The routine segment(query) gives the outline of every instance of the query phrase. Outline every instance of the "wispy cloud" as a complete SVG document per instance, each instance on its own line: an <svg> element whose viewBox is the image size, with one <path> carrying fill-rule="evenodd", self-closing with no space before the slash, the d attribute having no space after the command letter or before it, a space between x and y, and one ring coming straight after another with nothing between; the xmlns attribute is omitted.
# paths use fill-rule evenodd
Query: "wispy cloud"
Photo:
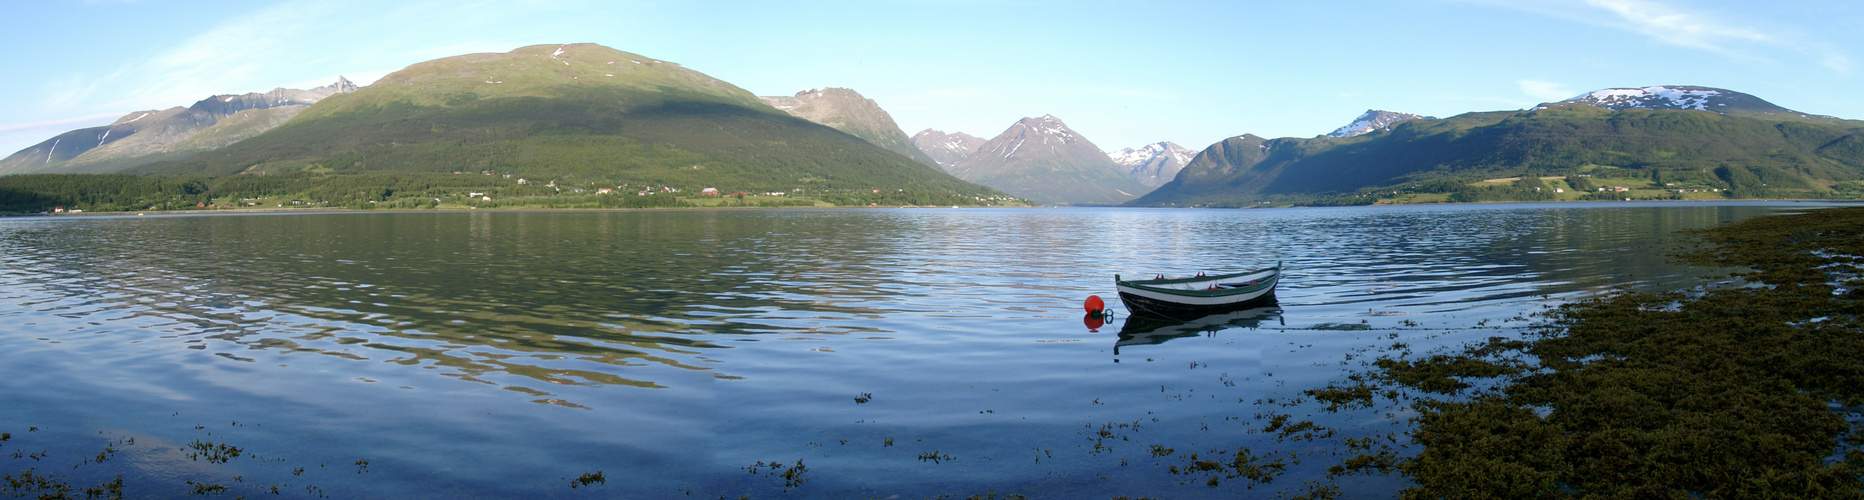
<svg viewBox="0 0 1864 500"><path fill-rule="evenodd" d="M1731 45L1752 42L1779 44L1777 37L1749 28L1733 25L1699 14L1684 12L1669 6L1647 0L1584 0L1588 6L1605 11L1616 17L1616 24L1667 44L1727 53Z"/></svg>
<svg viewBox="0 0 1864 500"><path fill-rule="evenodd" d="M317 86L329 84L340 73L363 85L412 62L466 53L509 50L534 37L532 33L503 34L495 29L516 12L572 8L576 3L553 4L478 2L474 3L426 2L374 6L367 0L294 0L266 7L227 19L146 59L101 78L74 76L61 82L50 98L57 106L96 109L133 109L184 105L212 95L261 91L315 81ZM332 40L370 40L373 50L363 53L332 54ZM488 32L463 43L457 38L434 36L434 32ZM117 98L107 102L92 102L91 95L107 92ZM329 74L301 74L310 68L321 68Z"/></svg>
<svg viewBox="0 0 1864 500"><path fill-rule="evenodd" d="M269 70L294 57L291 45L316 38L314 31L321 18L337 13L327 4L311 2L289 2L242 15L221 23L153 56L147 60L119 70L113 77L99 80L118 80L117 85L133 89L118 100L102 104L98 107L140 108L186 104L216 94L265 90L275 85L257 83L268 76Z"/></svg>
<svg viewBox="0 0 1864 500"><path fill-rule="evenodd" d="M1540 80L1524 79L1516 82L1522 92L1531 97L1545 101L1556 101L1570 98L1580 93L1565 84Z"/></svg>
<svg viewBox="0 0 1864 500"><path fill-rule="evenodd" d="M1805 50L1814 54L1821 66L1842 73L1849 73L1853 66L1851 60L1848 56L1841 52L1828 46L1813 46Z"/></svg>
<svg viewBox="0 0 1864 500"><path fill-rule="evenodd" d="M1636 33L1663 44L1712 52L1741 59L1767 60L1763 53L1783 49L1809 55L1821 65L1839 72L1849 71L1850 63L1847 55L1830 45L1804 39L1791 30L1765 28L1698 11L1683 9L1659 0L1451 0L1523 10L1562 19Z"/></svg>

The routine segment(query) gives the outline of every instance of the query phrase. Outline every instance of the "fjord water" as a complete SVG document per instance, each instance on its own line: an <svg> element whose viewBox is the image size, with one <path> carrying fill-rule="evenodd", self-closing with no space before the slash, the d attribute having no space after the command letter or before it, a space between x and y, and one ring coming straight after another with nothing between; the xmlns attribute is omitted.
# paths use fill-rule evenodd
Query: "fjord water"
<svg viewBox="0 0 1864 500"><path fill-rule="evenodd" d="M1809 205L1754 202L1432 206L1260 210L968 209L313 214L0 219L0 430L13 434L0 453L46 451L43 456L0 455L0 471L38 470L86 486L123 474L129 497L178 496L196 484L219 484L247 497L277 485L286 496L383 497L533 496L554 497L924 497L1012 492L1041 497L1263 497L1321 476L1330 444L1262 434L1263 415L1292 414L1349 432L1384 433L1405 416L1320 414L1299 392L1339 378L1396 341L1416 351L1518 332L1548 305L1615 289L1668 290L1709 283L1713 273L1667 262L1683 231ZM1143 276L1250 268L1285 262L1279 308L1247 322L1119 342L1124 313L1112 291L1112 274ZM1187 453L1237 450L1308 460L1267 485L1170 473ZM1107 298L1119 315L1106 326L1087 328L1079 304L1092 293ZM1362 494L1402 487L1397 478L1348 478L1347 492ZM223 463L202 459L193 443L237 446L243 454ZM572 480L598 470L606 481L571 489ZM85 460L107 447L115 450L106 462Z"/></svg>

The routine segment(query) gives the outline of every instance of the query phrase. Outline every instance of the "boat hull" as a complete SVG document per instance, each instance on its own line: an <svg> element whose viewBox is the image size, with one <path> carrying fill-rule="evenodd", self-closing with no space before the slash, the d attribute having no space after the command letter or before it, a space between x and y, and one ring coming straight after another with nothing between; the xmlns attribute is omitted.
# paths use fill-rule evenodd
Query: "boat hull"
<svg viewBox="0 0 1864 500"><path fill-rule="evenodd" d="M1185 302L1182 297L1162 297L1137 290L1130 292L1123 290L1118 294L1129 311L1141 311L1157 313L1214 313L1259 306L1275 303L1272 287L1256 294L1232 297L1219 301Z"/></svg>
<svg viewBox="0 0 1864 500"><path fill-rule="evenodd" d="M1208 314L1249 308L1274 303L1274 290L1280 279L1280 265L1273 268L1219 276L1171 279L1126 281L1116 277L1116 287L1121 300L1131 312L1175 316L1190 314Z"/></svg>

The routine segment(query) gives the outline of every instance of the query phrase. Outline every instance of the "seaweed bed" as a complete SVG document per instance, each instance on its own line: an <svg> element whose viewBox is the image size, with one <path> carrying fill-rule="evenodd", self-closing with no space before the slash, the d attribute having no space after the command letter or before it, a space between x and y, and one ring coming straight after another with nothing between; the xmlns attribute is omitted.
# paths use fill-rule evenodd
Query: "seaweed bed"
<svg viewBox="0 0 1864 500"><path fill-rule="evenodd" d="M1864 308L1859 256L1864 256L1864 208L1843 208L1758 218L1697 232L1701 245L1676 256L1692 264L1743 268L1742 281L1709 290L1656 294L1620 293L1559 306L1522 339L1493 338L1452 352L1412 360L1385 358L1349 382L1306 392L1316 399L1346 408L1406 404L1417 413L1409 437L1419 452L1401 458L1385 447L1343 461L1342 472L1400 472L1415 482L1403 498L1492 498L1637 497L1641 498L1864 497L1864 455L1858 405L1864 402L1864 333L1858 318Z"/></svg>

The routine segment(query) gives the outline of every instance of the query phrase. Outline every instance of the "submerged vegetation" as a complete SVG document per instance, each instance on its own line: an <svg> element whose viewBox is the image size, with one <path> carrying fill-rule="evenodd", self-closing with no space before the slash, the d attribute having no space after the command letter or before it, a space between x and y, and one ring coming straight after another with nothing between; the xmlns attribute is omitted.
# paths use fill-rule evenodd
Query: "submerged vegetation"
<svg viewBox="0 0 1864 500"><path fill-rule="evenodd" d="M1697 264L1746 268L1740 277L1757 285L1661 294L1626 293L1567 304L1548 313L1545 322L1523 339L1494 338L1454 353L1411 359L1381 359L1370 372L1308 395L1348 408L1407 403L1416 413L1410 439L1422 451L1396 462L1396 469L1415 481L1405 498L1693 497L1698 498L1792 497L1864 498L1864 436L1857 433L1857 411L1864 398L1864 325L1860 325L1864 279L1859 260L1864 254L1864 209L1846 208L1754 219L1700 232L1704 245L1680 257Z"/></svg>

